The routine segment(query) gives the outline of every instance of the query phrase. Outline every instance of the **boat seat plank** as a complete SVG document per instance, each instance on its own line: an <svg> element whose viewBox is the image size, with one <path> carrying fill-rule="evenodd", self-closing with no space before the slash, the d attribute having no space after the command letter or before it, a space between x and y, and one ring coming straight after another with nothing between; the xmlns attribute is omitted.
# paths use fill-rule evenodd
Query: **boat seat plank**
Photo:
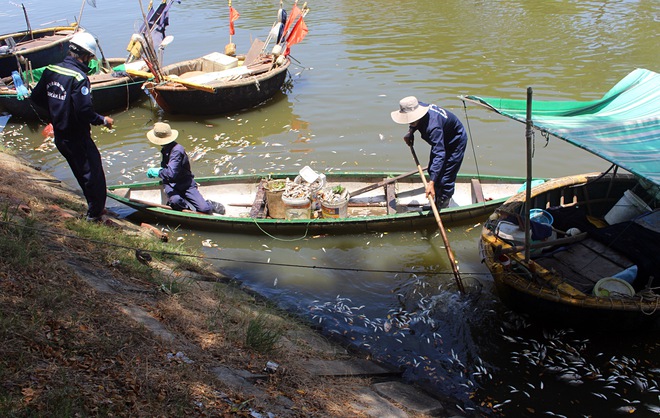
<svg viewBox="0 0 660 418"><path fill-rule="evenodd" d="M20 45L20 50L14 51L19 54L20 54L22 50L43 47L49 45L54 42L56 42L71 34L52 34L54 35L49 35L38 38L23 41Z"/></svg>
<svg viewBox="0 0 660 418"><path fill-rule="evenodd" d="M481 203L485 202L485 200L481 183L479 179L473 178L471 180L472 202L473 203Z"/></svg>
<svg viewBox="0 0 660 418"><path fill-rule="evenodd" d="M630 260L599 242L590 238L566 247L566 249L534 260L548 270L554 270L562 276L571 279L569 283L582 292L589 293L597 281L605 277L609 277L629 267L633 264Z"/></svg>
<svg viewBox="0 0 660 418"><path fill-rule="evenodd" d="M397 206L397 202L395 190L395 183L390 183L385 186L386 188L385 195L386 193L387 209L387 214L389 215L397 213L396 206Z"/></svg>
<svg viewBox="0 0 660 418"><path fill-rule="evenodd" d="M130 194L131 190L129 187L124 187L126 188L117 188L113 190L113 193L117 195L118 196L125 198L130 198Z"/></svg>
<svg viewBox="0 0 660 418"><path fill-rule="evenodd" d="M265 212L266 202L266 190L265 188L266 180L261 180L258 187L255 199L250 211L250 218L265 218L266 216Z"/></svg>

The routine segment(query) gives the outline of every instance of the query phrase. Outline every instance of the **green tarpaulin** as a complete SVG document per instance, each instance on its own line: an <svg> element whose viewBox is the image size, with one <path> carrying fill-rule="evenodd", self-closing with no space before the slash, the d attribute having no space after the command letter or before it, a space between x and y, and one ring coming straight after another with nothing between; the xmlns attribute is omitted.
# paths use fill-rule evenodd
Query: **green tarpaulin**
<svg viewBox="0 0 660 418"><path fill-rule="evenodd" d="M660 74L644 69L636 69L620 81L599 100L580 102L558 101L532 101L532 120L534 126L568 142L586 150L639 176L660 186ZM526 100L515 100L474 96L466 96L462 98L479 103L500 114L522 122L526 122Z"/></svg>

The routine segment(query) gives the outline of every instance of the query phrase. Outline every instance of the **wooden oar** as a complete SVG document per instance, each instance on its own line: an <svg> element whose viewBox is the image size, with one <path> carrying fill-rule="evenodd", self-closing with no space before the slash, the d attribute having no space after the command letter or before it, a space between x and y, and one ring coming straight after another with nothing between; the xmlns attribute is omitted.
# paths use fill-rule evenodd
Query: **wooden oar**
<svg viewBox="0 0 660 418"><path fill-rule="evenodd" d="M428 198L437 223L439 227L441 234L452 268L458 289L461 293L465 293L465 291L449 242L438 211L434 198ZM427 182L424 173L412 144L410 148L415 162L425 188L427 187Z"/></svg>
<svg viewBox="0 0 660 418"><path fill-rule="evenodd" d="M377 183L371 184L373 185L366 186L353 192L350 192L350 196L353 197L386 185L392 183L401 179L409 177L417 172L417 170L413 170L413 171L406 173L400 175L395 177L389 178Z"/></svg>

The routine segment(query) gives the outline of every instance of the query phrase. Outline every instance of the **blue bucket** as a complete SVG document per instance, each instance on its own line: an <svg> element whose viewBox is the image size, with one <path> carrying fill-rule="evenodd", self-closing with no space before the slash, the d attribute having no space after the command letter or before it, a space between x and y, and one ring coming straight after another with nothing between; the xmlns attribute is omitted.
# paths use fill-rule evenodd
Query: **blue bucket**
<svg viewBox="0 0 660 418"><path fill-rule="evenodd" d="M544 224L551 225L553 225L552 224L554 220L552 215L546 211L541 209L531 209L530 212L530 220Z"/></svg>

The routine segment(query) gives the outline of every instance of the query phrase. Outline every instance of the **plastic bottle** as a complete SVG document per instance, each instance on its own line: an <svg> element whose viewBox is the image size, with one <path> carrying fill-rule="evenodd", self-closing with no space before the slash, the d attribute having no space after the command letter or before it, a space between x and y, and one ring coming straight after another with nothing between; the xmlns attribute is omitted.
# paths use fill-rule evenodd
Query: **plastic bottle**
<svg viewBox="0 0 660 418"><path fill-rule="evenodd" d="M23 83L22 79L17 71L13 71L12 73L12 77L15 88L17 92L17 99L19 100L23 100L28 97L29 97L30 93L29 92Z"/></svg>

